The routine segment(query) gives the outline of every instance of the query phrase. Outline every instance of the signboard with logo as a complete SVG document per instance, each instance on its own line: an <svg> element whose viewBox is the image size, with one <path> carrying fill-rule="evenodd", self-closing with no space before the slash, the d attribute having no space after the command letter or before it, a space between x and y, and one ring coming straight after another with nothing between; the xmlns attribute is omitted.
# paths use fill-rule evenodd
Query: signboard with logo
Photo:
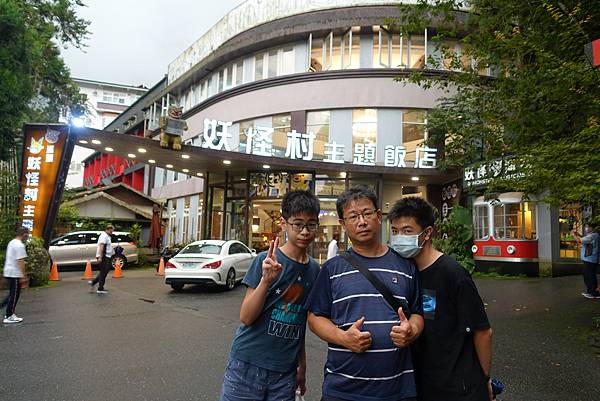
<svg viewBox="0 0 600 401"><path fill-rule="evenodd" d="M18 214L21 219L21 225L29 229L33 236L44 238L46 245L49 242L52 228L64 186L73 148L73 141L69 136L69 127L65 125L34 125L26 124L23 129L24 142L20 183L19 208Z"/></svg>

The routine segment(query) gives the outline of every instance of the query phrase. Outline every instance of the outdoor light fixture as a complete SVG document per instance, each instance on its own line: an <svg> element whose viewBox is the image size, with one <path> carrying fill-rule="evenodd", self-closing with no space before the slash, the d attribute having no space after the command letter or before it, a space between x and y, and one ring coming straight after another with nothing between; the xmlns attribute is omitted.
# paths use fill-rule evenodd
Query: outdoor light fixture
<svg viewBox="0 0 600 401"><path fill-rule="evenodd" d="M189 173L189 169L184 168L183 170L182 168L182 172L187 173Z"/></svg>
<svg viewBox="0 0 600 401"><path fill-rule="evenodd" d="M155 160L154 159L150 159L149 158L148 163L153 164L155 163Z"/></svg>
<svg viewBox="0 0 600 401"><path fill-rule="evenodd" d="M78 142L81 144L88 144L88 141L86 140L79 140Z"/></svg>
<svg viewBox="0 0 600 401"><path fill-rule="evenodd" d="M419 181L419 177L414 176L410 178L412 179L410 180L417 182L415 181Z"/></svg>
<svg viewBox="0 0 600 401"><path fill-rule="evenodd" d="M130 158L134 158L137 156L135 154L129 153L128 156Z"/></svg>
<svg viewBox="0 0 600 401"><path fill-rule="evenodd" d="M71 125L78 128L83 128L85 125L85 121L83 118L77 117L73 117L71 120Z"/></svg>
<svg viewBox="0 0 600 401"><path fill-rule="evenodd" d="M171 169L169 168L173 168L173 165L171 164L166 164L166 166L164 167Z"/></svg>
<svg viewBox="0 0 600 401"><path fill-rule="evenodd" d="M94 139L91 141L92 143L97 145L101 144L101 141Z"/></svg>
<svg viewBox="0 0 600 401"><path fill-rule="evenodd" d="M270 169L270 165L265 164L261 167L265 169Z"/></svg>
<svg viewBox="0 0 600 401"><path fill-rule="evenodd" d="M223 160L223 164L228 165L232 164L231 163L231 161L229 160Z"/></svg>
<svg viewBox="0 0 600 401"><path fill-rule="evenodd" d="M115 150L111 147L105 147L105 151L110 152L114 151Z"/></svg>
<svg viewBox="0 0 600 401"><path fill-rule="evenodd" d="M141 153L146 153L146 149L142 148L138 148L138 152Z"/></svg>
<svg viewBox="0 0 600 401"><path fill-rule="evenodd" d="M186 154L183 154L180 156L184 159L189 159L190 157L190 156Z"/></svg>

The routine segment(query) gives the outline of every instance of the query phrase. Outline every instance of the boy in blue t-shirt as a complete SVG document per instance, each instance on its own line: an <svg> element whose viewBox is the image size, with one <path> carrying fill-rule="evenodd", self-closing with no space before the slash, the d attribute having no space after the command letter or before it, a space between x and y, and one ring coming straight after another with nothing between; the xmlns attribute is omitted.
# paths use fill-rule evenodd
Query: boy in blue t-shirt
<svg viewBox="0 0 600 401"><path fill-rule="evenodd" d="M263 252L257 256L243 281L248 288L241 306L240 317L242 324L236 332L224 377L220 401L235 401L244 399L261 400L294 400L297 387L303 395L306 391L305 380L306 367L305 338L307 311L304 305L319 271L319 264L307 254L307 249L315 237L320 209L319 200L309 191L290 191L284 197L281 204L282 216L280 222L282 230L287 234L287 242L279 249L279 238L271 242L268 252Z"/></svg>

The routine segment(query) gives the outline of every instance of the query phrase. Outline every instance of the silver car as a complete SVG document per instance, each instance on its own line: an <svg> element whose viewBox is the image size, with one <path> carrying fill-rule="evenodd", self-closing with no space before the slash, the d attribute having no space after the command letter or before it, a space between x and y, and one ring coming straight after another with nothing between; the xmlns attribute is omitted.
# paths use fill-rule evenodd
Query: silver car
<svg viewBox="0 0 600 401"><path fill-rule="evenodd" d="M72 266L86 264L88 260L93 264L97 264L96 255L97 244L98 238L102 231L80 231L69 233L50 242L49 252L53 262L57 263L59 267ZM122 232L114 231L111 237L113 252L117 246L123 247L123 252L119 255L113 255L112 260L113 266L118 259L122 262L121 266L125 267L127 263L136 263L138 260L138 249L136 244L127 232Z"/></svg>

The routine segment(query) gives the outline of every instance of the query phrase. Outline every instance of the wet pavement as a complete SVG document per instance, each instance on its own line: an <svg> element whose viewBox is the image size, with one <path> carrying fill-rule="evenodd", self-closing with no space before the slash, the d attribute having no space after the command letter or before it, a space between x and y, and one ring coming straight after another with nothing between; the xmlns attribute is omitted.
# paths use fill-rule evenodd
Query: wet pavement
<svg viewBox="0 0 600 401"><path fill-rule="evenodd" d="M61 281L48 288L24 290L16 313L25 319L24 323L11 326L0 326L0 348L3 352L0 367L0 400L125 400L217 400L223 373L233 333L239 324L238 316L244 288L240 286L229 292L212 288L192 286L181 293L175 293L150 271L125 271L125 278L107 280L108 295L90 294L86 283L80 279L80 273L62 273ZM506 389L500 401L599 401L600 365L599 348L588 346L588 336L593 334L592 316L600 315L600 300L588 300L581 296L582 279L576 276L563 278L506 280L480 279L476 281L487 307L494 332L494 358L493 375L505 381ZM310 333L307 339L309 401L319 399L326 345Z"/></svg>

